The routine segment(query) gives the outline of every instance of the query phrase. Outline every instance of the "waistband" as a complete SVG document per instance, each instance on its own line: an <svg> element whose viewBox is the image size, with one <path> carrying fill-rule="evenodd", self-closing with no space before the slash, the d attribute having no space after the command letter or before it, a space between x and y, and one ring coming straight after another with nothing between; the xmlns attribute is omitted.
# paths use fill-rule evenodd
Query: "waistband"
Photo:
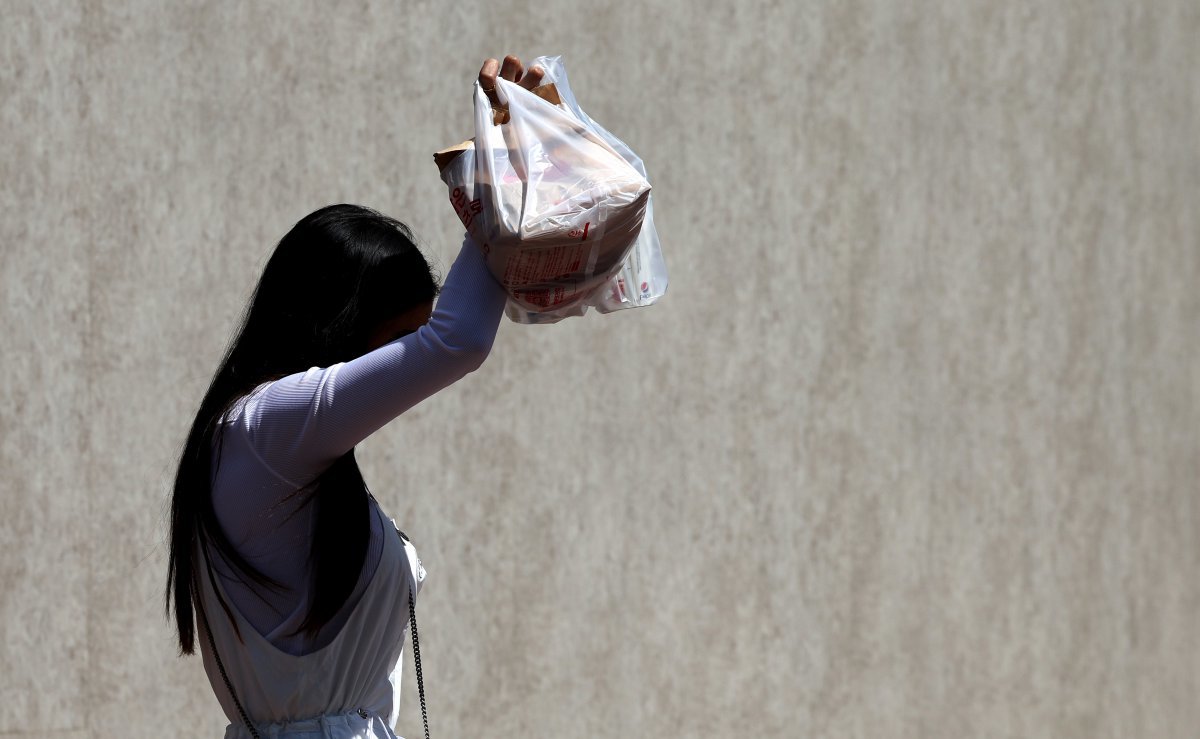
<svg viewBox="0 0 1200 739"><path fill-rule="evenodd" d="M360 708L343 713L323 715L311 718L284 722L256 723L255 727L262 739L399 739L384 719ZM254 739L244 723L231 723L226 728L224 739Z"/></svg>

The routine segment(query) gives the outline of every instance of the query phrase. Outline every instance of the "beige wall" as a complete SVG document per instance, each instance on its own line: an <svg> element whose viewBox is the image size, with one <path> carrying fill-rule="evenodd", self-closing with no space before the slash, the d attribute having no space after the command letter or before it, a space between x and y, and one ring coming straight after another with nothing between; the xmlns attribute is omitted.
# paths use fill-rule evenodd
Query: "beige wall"
<svg viewBox="0 0 1200 739"><path fill-rule="evenodd" d="M1200 7L1190 0L1143 3L839 2L645 3L385 2L167 3L11 1L0 9L0 267L3 343L0 378L0 735L75 737L219 736L225 723L196 659L177 660L161 609L167 491L185 429L269 249L299 217L330 201L362 202L408 221L444 267L457 249L458 228L429 155L468 132L469 81L485 54L565 53L582 105L645 156L673 284L659 307L545 327L504 326L482 371L421 405L365 444L359 455L373 490L418 542L430 575L421 628L434 734L443 737L1193 737L1200 720L1200 222L1195 210L1200 189ZM420 735L415 690L405 694L400 733Z"/></svg>

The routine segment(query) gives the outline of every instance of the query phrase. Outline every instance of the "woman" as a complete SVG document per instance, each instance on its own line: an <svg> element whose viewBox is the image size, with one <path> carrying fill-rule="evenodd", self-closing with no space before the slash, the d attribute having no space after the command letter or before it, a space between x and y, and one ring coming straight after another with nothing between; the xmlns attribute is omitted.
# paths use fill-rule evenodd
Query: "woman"
<svg viewBox="0 0 1200 739"><path fill-rule="evenodd" d="M266 266L242 323L202 402L185 445L174 487L167 599L168 617L173 606L181 653L193 654L198 637L210 683L231 723L225 737L393 737L399 697L399 660L412 600L424 575L412 546L385 517L367 489L354 458L355 445L407 409L479 367L490 350L507 297L486 268L478 246L467 238L440 292L429 267L404 224L363 207L334 204L304 217L279 243ZM498 75L532 89L543 76L537 67L525 73L518 59L509 55L502 65L490 58L480 70L480 83L492 96Z"/></svg>

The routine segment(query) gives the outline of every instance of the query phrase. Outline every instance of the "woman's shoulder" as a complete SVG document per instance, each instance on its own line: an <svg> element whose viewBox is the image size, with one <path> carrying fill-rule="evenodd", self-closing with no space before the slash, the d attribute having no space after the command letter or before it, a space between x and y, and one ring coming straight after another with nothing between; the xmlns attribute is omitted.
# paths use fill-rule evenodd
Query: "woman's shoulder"
<svg viewBox="0 0 1200 739"><path fill-rule="evenodd" d="M240 419L252 413L267 391L277 380L271 380L262 383L245 395L235 400L220 418L219 423L226 425L235 423Z"/></svg>

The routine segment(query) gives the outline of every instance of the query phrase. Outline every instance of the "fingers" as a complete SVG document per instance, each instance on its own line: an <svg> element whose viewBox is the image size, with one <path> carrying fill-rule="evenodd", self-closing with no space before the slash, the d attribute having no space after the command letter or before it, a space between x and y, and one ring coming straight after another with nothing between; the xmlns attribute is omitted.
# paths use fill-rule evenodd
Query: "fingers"
<svg viewBox="0 0 1200 739"><path fill-rule="evenodd" d="M535 66L529 69L528 71L520 81L520 85L526 89L531 90L541 84L544 74L544 70L540 67Z"/></svg>
<svg viewBox="0 0 1200 739"><path fill-rule="evenodd" d="M531 90L541 84L545 71L540 67L533 67L526 72L519 59L513 55L509 55L504 58L503 65L495 59L489 58L482 65L478 77L480 85L494 108L502 107L496 90L497 78L502 78L519 84L526 89Z"/></svg>
<svg viewBox="0 0 1200 739"><path fill-rule="evenodd" d="M504 59L500 72L501 77L511 82L517 82L522 76L524 70L520 61L515 55L507 55Z"/></svg>
<svg viewBox="0 0 1200 739"><path fill-rule="evenodd" d="M493 107L499 106L499 99L496 92L497 76L500 69L500 64L496 59L488 58L482 65L479 75L479 83L490 101Z"/></svg>

